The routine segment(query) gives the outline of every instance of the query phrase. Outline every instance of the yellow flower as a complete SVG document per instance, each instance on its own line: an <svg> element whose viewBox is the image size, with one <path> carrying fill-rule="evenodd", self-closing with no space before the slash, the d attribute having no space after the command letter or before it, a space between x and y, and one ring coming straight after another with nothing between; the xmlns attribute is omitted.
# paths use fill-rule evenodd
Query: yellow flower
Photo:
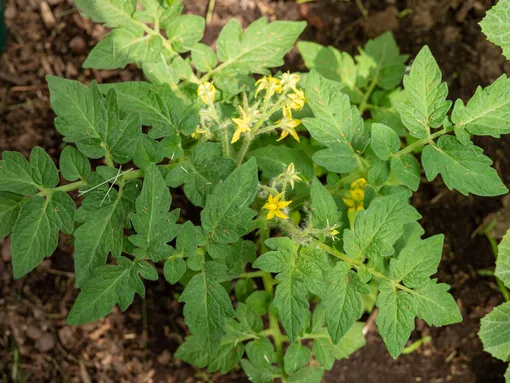
<svg viewBox="0 0 510 383"><path fill-rule="evenodd" d="M232 120L236 126L236 129L232 138L231 142L232 144L236 142L240 139L241 133L245 133L250 131L250 125L252 117L245 112L242 107L238 106L239 110L241 117L242 118L232 118Z"/></svg>
<svg viewBox="0 0 510 383"><path fill-rule="evenodd" d="M363 205L365 193L364 190L367 185L367 181L364 178L360 178L351 184L349 192L350 196L343 198L344 203L349 207L349 211L352 212L363 210Z"/></svg>
<svg viewBox="0 0 510 383"><path fill-rule="evenodd" d="M282 77L280 82L281 84L282 91L287 91L291 89L295 92L297 91L296 87L298 83L300 80L300 76L297 74L292 74L289 72L282 74Z"/></svg>
<svg viewBox="0 0 510 383"><path fill-rule="evenodd" d="M290 108L284 106L282 109L283 115L282 119L277 121L275 124L281 128L282 132L280 137L277 141L283 140L285 138L290 134L295 140L299 142L300 140L295 130L295 128L301 124L301 120L297 119L293 119L292 112Z"/></svg>
<svg viewBox="0 0 510 383"><path fill-rule="evenodd" d="M333 236L337 236L335 235L339 234L339 231L335 229L331 229L328 233L328 235Z"/></svg>
<svg viewBox="0 0 510 383"><path fill-rule="evenodd" d="M264 76L256 82L256 85L258 85L255 96L256 98L260 91L265 90L268 98L271 98L276 92L281 93L282 89L281 85L280 80L271 76Z"/></svg>
<svg viewBox="0 0 510 383"><path fill-rule="evenodd" d="M293 91L295 92L286 96L290 99L289 107L292 109L299 111L303 108L306 101L306 99L303 91L297 89Z"/></svg>
<svg viewBox="0 0 510 383"><path fill-rule="evenodd" d="M205 83L200 84L197 90L198 95L204 103L209 105L213 103L215 96L216 92L216 88L215 87L212 83L208 82L203 82Z"/></svg>
<svg viewBox="0 0 510 383"><path fill-rule="evenodd" d="M286 207L292 203L292 201L279 201L283 193L280 193L275 196L270 195L268 198L268 202L262 207L268 211L266 219L268 220L272 219L275 215L280 218L285 219L290 218L281 211L281 210Z"/></svg>
<svg viewBox="0 0 510 383"><path fill-rule="evenodd" d="M294 183L295 181L299 182L303 180L298 176L299 172L295 172L295 168L293 163L290 163L286 170L280 177L284 178L288 182L290 183L292 189L294 189Z"/></svg>
<svg viewBox="0 0 510 383"><path fill-rule="evenodd" d="M198 126L197 126L195 130L191 135L192 138L197 139L201 136L200 135L204 134L208 132L206 129L203 129Z"/></svg>

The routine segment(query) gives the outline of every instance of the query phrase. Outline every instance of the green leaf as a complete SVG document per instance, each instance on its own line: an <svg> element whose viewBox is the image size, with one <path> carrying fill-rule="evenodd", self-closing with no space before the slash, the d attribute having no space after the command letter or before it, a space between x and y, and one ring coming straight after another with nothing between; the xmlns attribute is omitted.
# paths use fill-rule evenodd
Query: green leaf
<svg viewBox="0 0 510 383"><path fill-rule="evenodd" d="M153 164L159 164L163 159L163 154L161 144L157 141L144 134L143 133L138 141L134 155L133 161L138 168L144 169L148 167Z"/></svg>
<svg viewBox="0 0 510 383"><path fill-rule="evenodd" d="M268 312L268 307L271 301L271 297L268 292L263 290L259 290L252 293L246 300L246 304L250 307L259 315L264 315Z"/></svg>
<svg viewBox="0 0 510 383"><path fill-rule="evenodd" d="M211 354L209 363L208 368L208 372L214 372L219 370L221 374L226 374L230 371L234 369L239 363L244 353L245 347L243 343L236 338L231 338L227 337L222 340L219 349Z"/></svg>
<svg viewBox="0 0 510 383"><path fill-rule="evenodd" d="M63 177L67 180L72 182L78 179L85 179L90 174L91 170L90 164L87 158L80 152L72 146L67 145L62 151L60 158L60 170Z"/></svg>
<svg viewBox="0 0 510 383"><path fill-rule="evenodd" d="M408 97L408 102L397 104L397 109L402 117L402 121L409 131L412 136L419 138L424 138L430 135L430 128L439 128L443 123L452 104L451 101L446 100L448 93L448 87L445 82L441 82L442 78L441 71L428 46L424 46L418 54L411 67L411 73L404 78L404 87Z"/></svg>
<svg viewBox="0 0 510 383"><path fill-rule="evenodd" d="M460 100L456 101L452 115L452 120L458 128L464 129L471 134L476 135L486 135L499 138L501 134L506 134L510 133L510 127L508 123L510 116L510 80L506 75L502 75L493 83L485 88L478 87L473 97L468 101L466 105Z"/></svg>
<svg viewBox="0 0 510 383"><path fill-rule="evenodd" d="M240 279L236 282L235 287L235 293L236 297L239 302L244 302L253 292L254 284L252 280L250 279Z"/></svg>
<svg viewBox="0 0 510 383"><path fill-rule="evenodd" d="M506 362L510 361L510 334L508 331L510 324L510 302L506 302L501 305L494 308L491 312L481 319L481 326L478 334L483 343L484 351L488 352L493 356Z"/></svg>
<svg viewBox="0 0 510 383"><path fill-rule="evenodd" d="M300 343L294 343L289 346L285 353L284 362L285 372L290 375L304 367L307 366L311 358L311 354L310 349L306 346L304 346Z"/></svg>
<svg viewBox="0 0 510 383"><path fill-rule="evenodd" d="M391 154L395 153L399 151L401 142L396 132L385 124L377 123L373 123L372 126L371 142L371 146L375 154L382 160L388 160Z"/></svg>
<svg viewBox="0 0 510 383"><path fill-rule="evenodd" d="M249 152L248 156L256 158L258 167L262 172L262 176L268 179L276 177L284 172L291 163L293 163L295 167L295 171L305 178L310 180L314 175L314 170L313 163L309 157L301 150L281 145L268 145Z"/></svg>
<svg viewBox="0 0 510 383"><path fill-rule="evenodd" d="M257 268L269 273L278 273L288 269L295 261L297 248L294 242L288 237L281 237L277 238L271 238L266 240L265 243L270 249L274 249L277 251L270 251L263 254L257 258L253 264L253 268Z"/></svg>
<svg viewBox="0 0 510 383"><path fill-rule="evenodd" d="M114 189L107 190L99 188L88 193L77 213L77 221L82 223L75 231L75 258L76 286L81 288L93 275L94 269L105 264L107 257L110 252L115 256L120 256L123 248L123 239L124 227L128 221L128 216L134 211L135 199L139 192L140 182L129 182L124 185L119 193Z"/></svg>
<svg viewBox="0 0 510 383"><path fill-rule="evenodd" d="M430 276L436 273L441 259L444 237L443 235L436 235L423 240L418 237L411 239L402 250L397 258L392 259L390 265L390 273L395 280L403 281L406 286L413 288L417 287L429 280Z"/></svg>
<svg viewBox="0 0 510 383"><path fill-rule="evenodd" d="M381 187L388 179L391 170L390 167L390 163L387 161L378 161L371 167L368 173L368 183L377 187Z"/></svg>
<svg viewBox="0 0 510 383"><path fill-rule="evenodd" d="M132 16L136 10L137 0L76 0L77 7L87 16L91 18L98 23L105 23L107 27L116 27L132 23Z"/></svg>
<svg viewBox="0 0 510 383"><path fill-rule="evenodd" d="M49 198L49 202L48 213L53 224L55 225L66 234L72 234L74 230L74 225L76 209L75 201L66 193L61 191L54 191Z"/></svg>
<svg viewBox="0 0 510 383"><path fill-rule="evenodd" d="M123 312L133 302L135 291L143 297L145 292L142 281L140 279L132 262L126 258L121 257L118 259L119 265L107 265L94 269L94 277L84 286L72 308L67 319L68 325L80 325L94 321L109 314L117 303Z"/></svg>
<svg viewBox="0 0 510 383"><path fill-rule="evenodd" d="M141 0L141 4L143 5L143 11L139 10L134 15L136 19L146 23L152 23L159 22L160 25L164 26L168 23L171 22L180 15L183 9L182 0Z"/></svg>
<svg viewBox="0 0 510 383"><path fill-rule="evenodd" d="M380 284L380 293L377 299L377 304L379 311L376 319L376 323L379 331L390 354L393 358L397 358L404 348L406 343L409 338L411 333L414 328L414 322L413 299L407 292L394 290L393 286L388 283Z"/></svg>
<svg viewBox="0 0 510 383"><path fill-rule="evenodd" d="M140 67L147 62L155 62L160 58L163 41L161 35L146 34L145 30L142 26L134 24L128 27L122 26L113 30L104 37L91 51L83 64L83 68L90 68L110 70L115 69L121 69L131 63L135 63Z"/></svg>
<svg viewBox="0 0 510 383"><path fill-rule="evenodd" d="M420 185L421 173L419 162L416 159L412 154L404 154L406 155L391 157L391 169L400 181L406 186L413 191L417 191Z"/></svg>
<svg viewBox="0 0 510 383"><path fill-rule="evenodd" d="M366 61L366 57L370 58L370 64L375 66L372 71L378 86L386 90L390 90L396 87L400 84L406 68L405 63L409 56L400 54L399 48L391 32L387 32L367 42L361 56L357 55L358 65L361 57Z"/></svg>
<svg viewBox="0 0 510 383"><path fill-rule="evenodd" d="M204 207L206 200L218 183L226 178L235 169L235 162L230 158L226 158L222 156L221 147L218 143L206 142L195 147L192 152L189 160L182 163L170 171L165 179L168 185L174 188L184 184L184 192L189 201L196 206Z"/></svg>
<svg viewBox="0 0 510 383"><path fill-rule="evenodd" d="M265 18L261 18L254 22L243 32L241 26L237 20L233 19L227 23L220 33L217 42L217 54L219 61L223 63L219 67L223 73L249 74L253 73L264 74L269 73L267 68L278 67L283 65L283 57L293 46L295 41L305 28L306 22L275 21L270 23Z"/></svg>
<svg viewBox="0 0 510 383"><path fill-rule="evenodd" d="M0 160L0 191L8 191L19 194L26 195L31 195L35 194L40 186L36 181L33 169L23 155L17 152L6 151L2 153L2 160Z"/></svg>
<svg viewBox="0 0 510 383"><path fill-rule="evenodd" d="M165 27L168 40L171 43L174 50L180 53L188 52L195 44L201 40L204 34L205 26L205 18L195 15L182 15L174 20L173 22L167 24Z"/></svg>
<svg viewBox="0 0 510 383"><path fill-rule="evenodd" d="M0 191L0 240L2 240L11 232L18 217L25 200L23 196L15 193L7 192Z"/></svg>
<svg viewBox="0 0 510 383"><path fill-rule="evenodd" d="M281 322L286 330L290 341L294 342L301 331L306 310L310 307L307 297L307 289L303 280L297 273L293 273L289 271L278 275L276 279L279 281L276 291L273 303L278 310Z"/></svg>
<svg viewBox="0 0 510 383"><path fill-rule="evenodd" d="M341 224L341 212L339 212L335 201L327 189L323 186L319 180L313 179L310 191L311 202L310 206L312 215L312 223L314 227L318 229L333 228L339 228Z"/></svg>
<svg viewBox="0 0 510 383"><path fill-rule="evenodd" d="M45 200L40 196L34 196L24 203L12 231L11 243L12 249L12 255L13 275L16 280L25 275L35 268L44 258L49 256L56 250L58 242L58 228L51 220L48 212L49 206L49 200Z"/></svg>
<svg viewBox="0 0 510 383"><path fill-rule="evenodd" d="M181 279L184 274L186 270L186 265L185 261L181 258L177 257L169 257L164 264L164 276L167 281L171 284L175 284Z"/></svg>
<svg viewBox="0 0 510 383"><path fill-rule="evenodd" d="M157 166L151 163L145 170L145 176L142 189L140 194L136 201L136 213L131 216L131 221L137 234L128 238L138 248L135 254L139 258L148 258L154 261L166 258L172 254L173 250L167 243L174 239L178 233L178 229L176 223L179 215L179 211L169 212L171 201L171 194Z"/></svg>
<svg viewBox="0 0 510 383"><path fill-rule="evenodd" d="M219 342L226 332L225 327L227 318L234 317L235 314L231 304L229 295L220 283L218 265L213 262L207 262L204 266L203 270L192 278L187 285L179 299L179 302L184 302L184 313L185 321L193 334L200 337L205 350L212 351L217 347Z"/></svg>
<svg viewBox="0 0 510 383"><path fill-rule="evenodd" d="M314 367L305 368L298 371L292 374L288 378L288 383L321 383L324 372L324 369L316 366L312 366Z"/></svg>
<svg viewBox="0 0 510 383"><path fill-rule="evenodd" d="M217 60L215 52L208 46L201 43L196 43L191 50L192 61L196 68L201 72L208 72L212 70L217 64Z"/></svg>
<svg viewBox="0 0 510 383"><path fill-rule="evenodd" d="M241 327L244 331L257 333L263 330L263 322L261 317L247 304L241 303L243 302L238 302L236 309L236 317L241 325ZM253 281L249 280L244 280L250 282L253 286Z"/></svg>
<svg viewBox="0 0 510 383"><path fill-rule="evenodd" d="M270 367L277 359L273 344L265 337L261 337L261 338L250 341L246 346L246 352L249 359L253 365L260 367Z"/></svg>
<svg viewBox="0 0 510 383"><path fill-rule="evenodd" d="M484 18L480 23L483 33L487 36L488 40L499 46L503 49L503 54L508 59L510 59L510 41L508 37L510 30L510 0L501 0L487 12Z"/></svg>
<svg viewBox="0 0 510 383"><path fill-rule="evenodd" d="M345 230L344 235L344 247L347 254L351 257L357 259L365 259L365 257L374 260L378 258L390 256L394 254L394 250L393 245L403 233L405 224L414 222L421 218L418 212L409 204L406 193L399 193L386 196L374 198L367 210L359 212L354 225L354 230Z"/></svg>
<svg viewBox="0 0 510 383"><path fill-rule="evenodd" d="M198 368L203 368L207 366L209 362L209 354L204 350L201 338L195 335L191 335L186 337L184 342L179 346L174 355L177 358Z"/></svg>
<svg viewBox="0 0 510 383"><path fill-rule="evenodd" d="M30 162L33 172L33 179L40 185L46 188L51 188L56 186L59 182L59 178L58 171L54 163L51 158L46 152L45 150L40 147L35 147L30 154Z"/></svg>
<svg viewBox="0 0 510 383"><path fill-rule="evenodd" d="M428 145L424 148L422 156L422 163L429 183L436 178L440 172L446 185L450 190L455 189L465 195L471 193L481 196L494 196L506 194L509 191L500 179L496 170L490 167L492 161L484 155L482 149L470 143L466 145L462 144L458 139L452 136L441 136L435 146Z"/></svg>
<svg viewBox="0 0 510 383"><path fill-rule="evenodd" d="M496 260L496 267L495 274L506 286L510 286L510 229L504 236L498 247L498 256Z"/></svg>
<svg viewBox="0 0 510 383"><path fill-rule="evenodd" d="M241 365L245 373L250 381L254 383L272 383L274 379L279 376L279 370L272 366L262 367L256 366L249 361L245 359L241 360Z"/></svg>
<svg viewBox="0 0 510 383"><path fill-rule="evenodd" d="M441 283L437 283L437 279L433 279L426 282L413 291L415 314L420 318L425 320L430 326L445 326L463 321L458 307L453 297L447 291L451 288L447 284Z"/></svg>
<svg viewBox="0 0 510 383"><path fill-rule="evenodd" d="M352 144L353 140L363 138L364 127L357 108L351 107L349 97L343 93L339 85L320 76L316 71L311 72L307 81L306 96L308 104L314 113L315 118L306 118L301 121L315 140L330 148L316 152L312 159L320 165L333 172L349 172L356 169L358 156Z"/></svg>
<svg viewBox="0 0 510 383"><path fill-rule="evenodd" d="M362 316L362 306L361 293L366 294L366 286L360 281L359 277L355 272L351 271L349 266L344 262L337 262L334 268L329 271L326 280L326 294L323 302L326 313L326 320L328 331L334 344L338 343L349 330L352 326Z"/></svg>
<svg viewBox="0 0 510 383"><path fill-rule="evenodd" d="M108 150L114 161L120 164L124 164L133 159L141 133L141 123L139 115L133 114L124 119L120 120L120 112L118 104L116 92L110 89L106 96L106 101L108 125L106 138L105 140Z"/></svg>
<svg viewBox="0 0 510 383"><path fill-rule="evenodd" d="M224 181L220 181L208 198L205 207L201 213L201 219L204 230L209 233L209 238L214 242L221 244L231 243L236 242L239 238L252 230L251 220L257 213L249 207L256 195L258 186L258 178L256 161L251 159L232 172Z"/></svg>

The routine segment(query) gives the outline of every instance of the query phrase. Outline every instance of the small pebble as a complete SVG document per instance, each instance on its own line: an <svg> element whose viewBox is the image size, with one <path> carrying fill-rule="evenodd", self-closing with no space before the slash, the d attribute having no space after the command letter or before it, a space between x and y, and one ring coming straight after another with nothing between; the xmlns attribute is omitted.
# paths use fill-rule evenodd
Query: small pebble
<svg viewBox="0 0 510 383"><path fill-rule="evenodd" d="M55 341L51 333L45 333L36 343L36 347L42 352L46 352L52 349L55 345Z"/></svg>
<svg viewBox="0 0 510 383"><path fill-rule="evenodd" d="M86 48L86 44L83 38L79 36L77 36L70 40L69 45L74 54L82 54L85 52Z"/></svg>

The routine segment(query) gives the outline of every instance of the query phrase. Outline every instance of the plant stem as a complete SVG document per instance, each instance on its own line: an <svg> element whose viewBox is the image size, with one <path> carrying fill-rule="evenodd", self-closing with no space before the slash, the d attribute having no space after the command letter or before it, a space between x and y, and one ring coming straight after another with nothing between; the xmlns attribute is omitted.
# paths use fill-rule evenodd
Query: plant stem
<svg viewBox="0 0 510 383"><path fill-rule="evenodd" d="M408 288L394 280L390 279L390 278L374 269L367 266L362 262L353 259L338 250L323 243L315 239L313 241L315 245L330 254L348 263L357 269L363 269L367 271L377 278L385 280L390 281L394 287L412 294L413 290Z"/></svg>
<svg viewBox="0 0 510 383"><path fill-rule="evenodd" d="M363 115L363 114L367 108L368 101L371 95L374 90L378 80L379 73L377 73L372 80L372 81L369 86L358 109L359 109L360 114Z"/></svg>
<svg viewBox="0 0 510 383"><path fill-rule="evenodd" d="M215 5L215 0L209 0L209 4L206 17L206 23L209 24L211 22L214 9Z"/></svg>
<svg viewBox="0 0 510 383"><path fill-rule="evenodd" d="M410 354L417 350L420 346L431 341L431 336L426 336L422 338L413 343L409 346L403 349L402 354Z"/></svg>
<svg viewBox="0 0 510 383"><path fill-rule="evenodd" d="M257 271L241 273L238 278L243 279L250 279L259 278L264 278L267 273L264 273L266 272L259 270L261 271Z"/></svg>
<svg viewBox="0 0 510 383"><path fill-rule="evenodd" d="M394 154L392 154L392 157L399 157L412 152L418 149L427 144L432 144L433 140L441 136L450 132L450 130L448 129L443 129L433 134L432 134L426 138L417 141Z"/></svg>

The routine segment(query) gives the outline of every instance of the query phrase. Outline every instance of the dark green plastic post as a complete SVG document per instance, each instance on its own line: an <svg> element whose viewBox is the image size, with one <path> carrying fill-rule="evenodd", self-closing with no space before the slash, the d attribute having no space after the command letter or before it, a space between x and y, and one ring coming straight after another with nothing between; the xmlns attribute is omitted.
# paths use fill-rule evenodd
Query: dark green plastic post
<svg viewBox="0 0 510 383"><path fill-rule="evenodd" d="M5 8L5 1L7 0L0 0L0 52L4 51L6 47L7 36L7 32L5 24L4 12Z"/></svg>

